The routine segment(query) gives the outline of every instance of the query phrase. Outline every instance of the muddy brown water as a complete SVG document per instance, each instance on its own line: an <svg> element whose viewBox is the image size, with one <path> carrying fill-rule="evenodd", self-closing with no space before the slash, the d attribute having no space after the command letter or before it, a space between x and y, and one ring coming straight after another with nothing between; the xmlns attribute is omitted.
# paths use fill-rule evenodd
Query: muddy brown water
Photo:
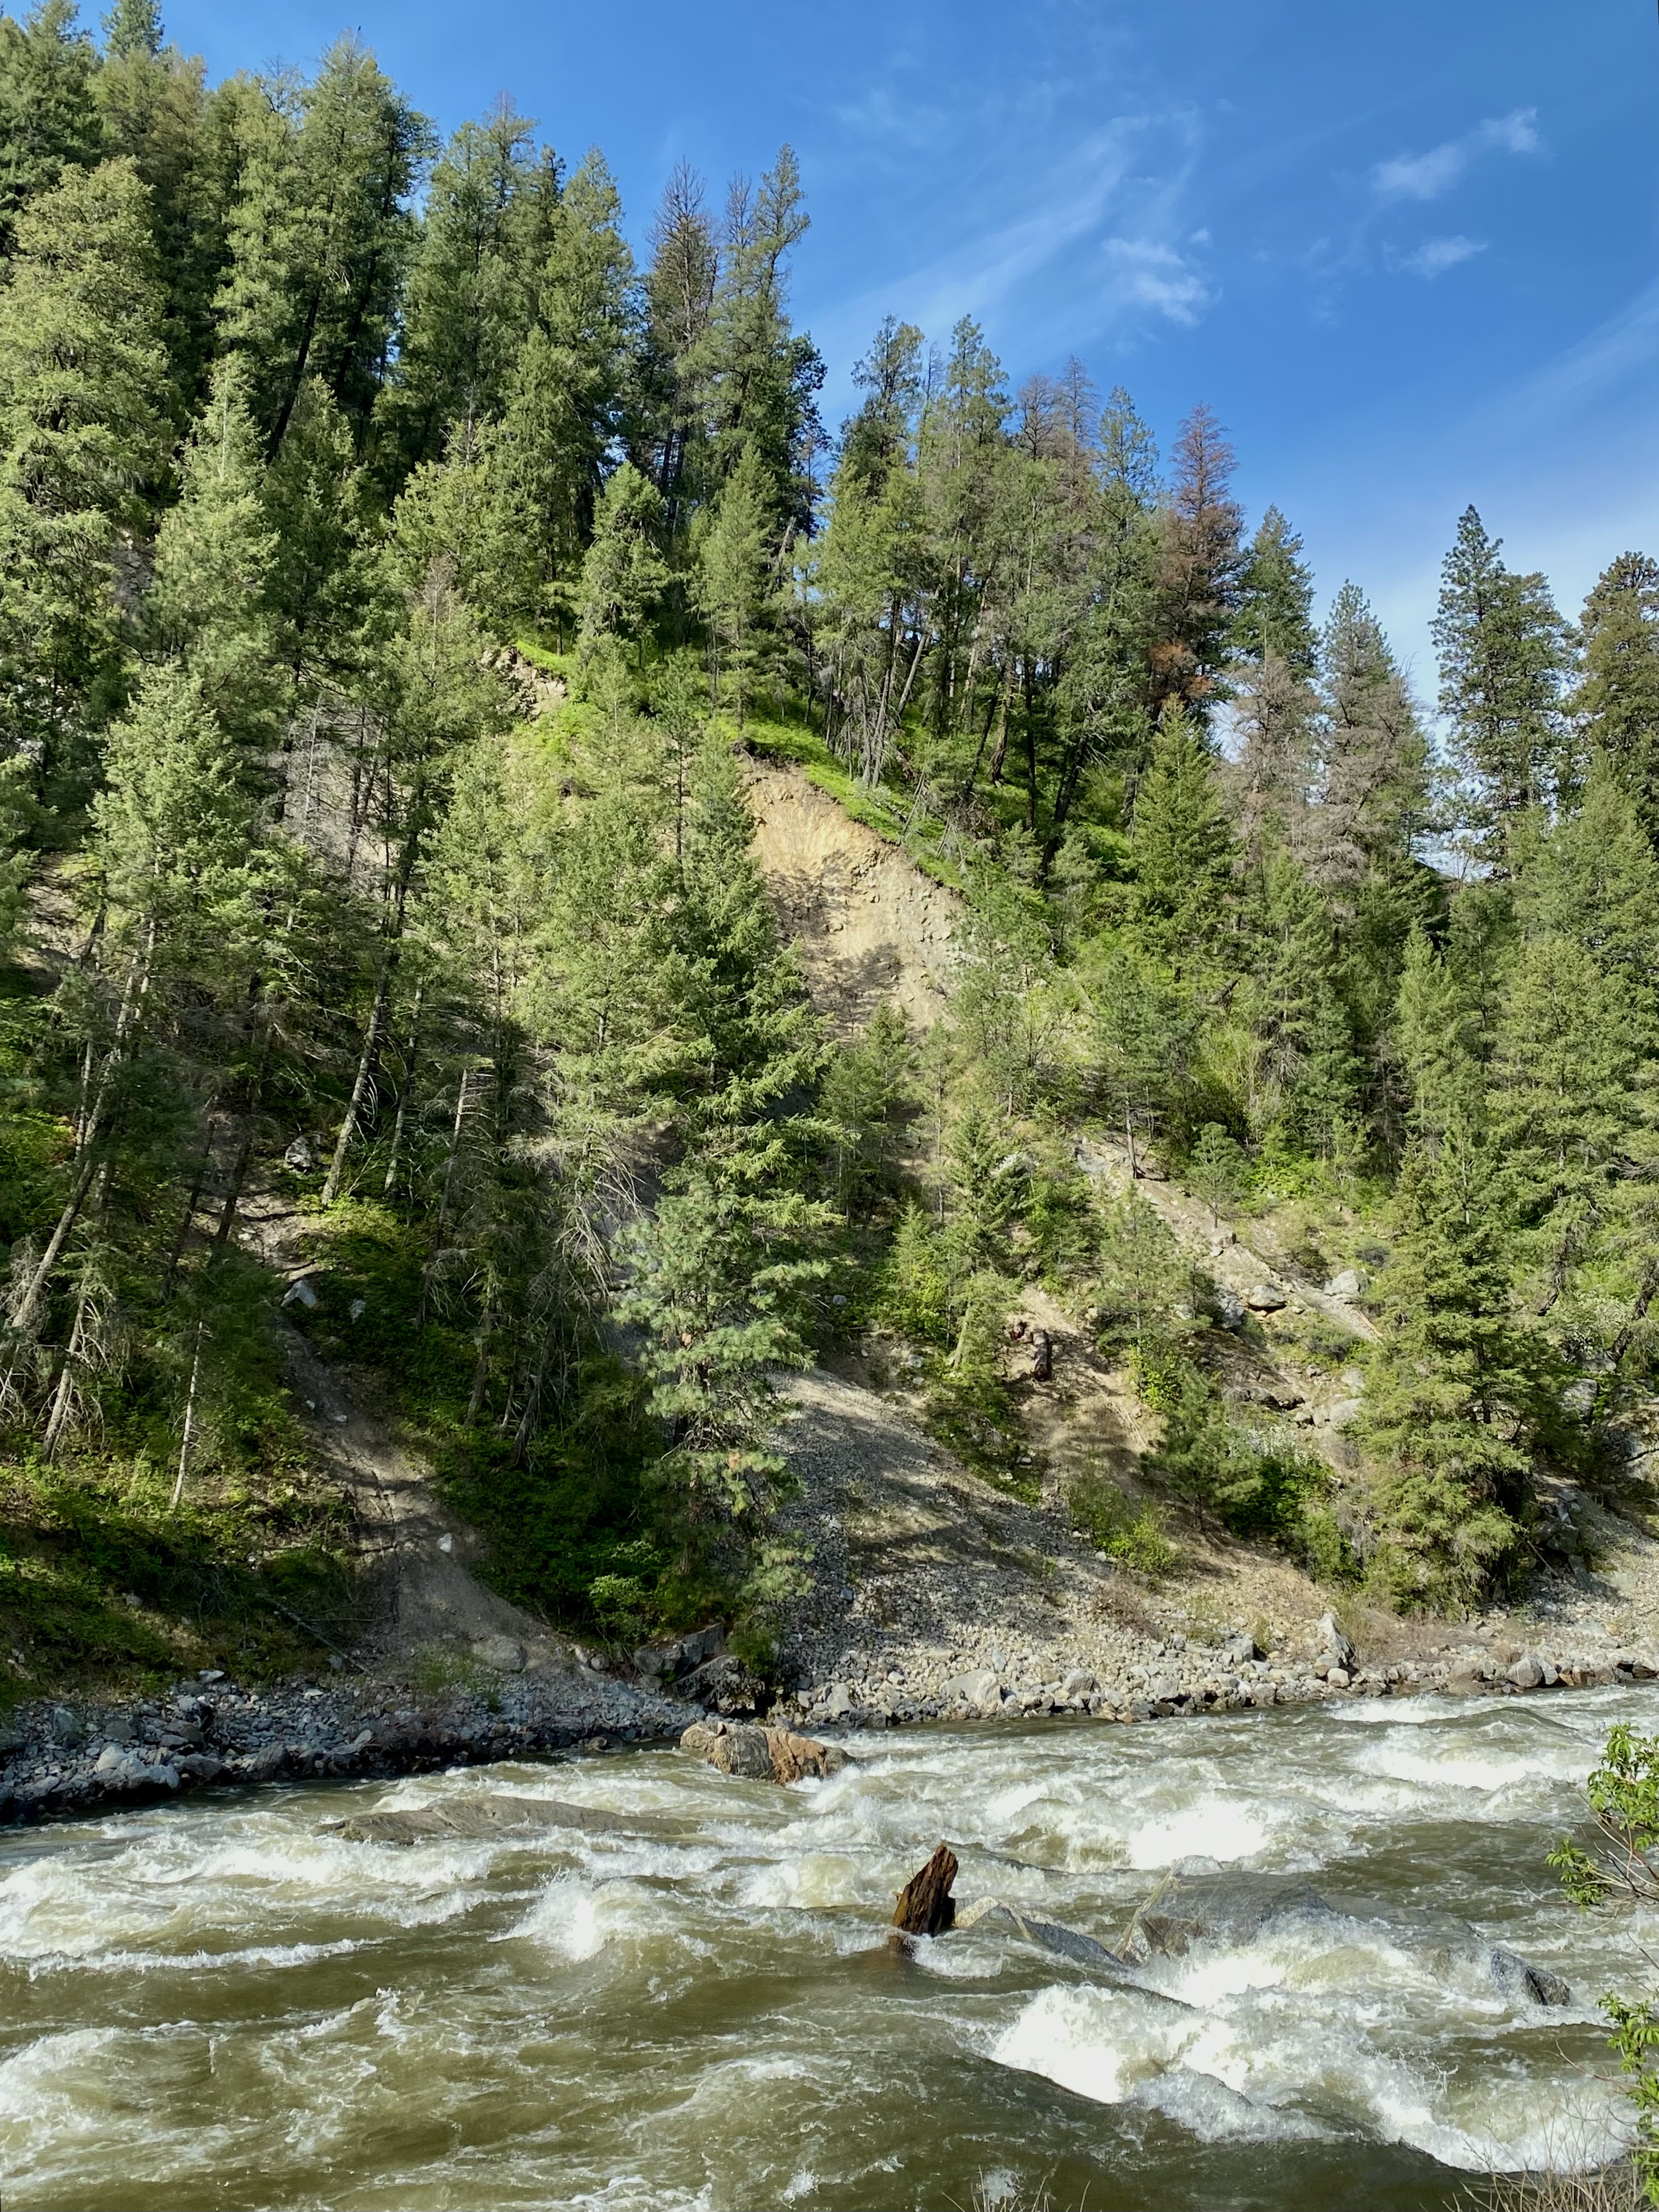
<svg viewBox="0 0 1659 2212"><path fill-rule="evenodd" d="M846 1772L788 1790L725 1780L671 1749L461 1771L397 1784L270 1788L0 1838L0 2195L9 2212L594 2208L594 2212L946 2212L1048 2186L1054 2205L1109 2212L1405 2212L1451 2205L1481 2170L1604 2157L1621 2142L1627 2113L1607 2071L1596 1997L1632 1982L1659 1928L1574 1914L1558 1899L1543 1853L1580 1812L1582 1782L1612 1721L1659 1726L1659 1694L1642 1688L1504 1701L1375 1701L1126 1729L1088 1723L942 1729L853 1739ZM1479 1970L1352 1931L1339 1948L1298 1935L1159 1962L1155 1979L1194 2008L1185 2014L988 1932L951 1936L897 1958L884 1939L893 1892L943 1837L960 1853L959 1898L994 1893L1111 1941L1166 1870L1187 1857L1310 1875L1334 1899L1436 1906L1568 1978L1575 2003L1548 2013L1506 1999ZM556 1829L398 1845L347 1841L324 1826L352 1813L486 1795L552 1796L640 1819L638 1835Z"/></svg>

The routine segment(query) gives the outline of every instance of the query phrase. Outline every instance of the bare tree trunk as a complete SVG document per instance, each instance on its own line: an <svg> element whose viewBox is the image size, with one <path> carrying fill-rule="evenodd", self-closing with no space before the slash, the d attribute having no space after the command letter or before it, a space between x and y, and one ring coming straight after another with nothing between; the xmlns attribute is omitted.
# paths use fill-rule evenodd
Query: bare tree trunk
<svg viewBox="0 0 1659 2212"><path fill-rule="evenodd" d="M115 1074L125 1056L127 1042L147 994L157 924L151 919L142 952L134 957L111 1044L100 1070L97 1090L87 1117L79 1151L81 1163L65 1204L13 1316L14 1327L20 1334L30 1333L37 1318L40 1300L83 1205L99 1165L91 1148L103 1128Z"/></svg>
<svg viewBox="0 0 1659 2212"><path fill-rule="evenodd" d="M389 1160L382 1194L389 1200L395 1193L407 1124L409 1105L414 1089L424 988L423 977L416 985L411 1012L408 1044L405 1050L403 1080L400 1084Z"/></svg>
<svg viewBox="0 0 1659 2212"><path fill-rule="evenodd" d="M204 1317L198 1322L183 1427L181 1447L176 1478L170 1502L169 1511L177 1510L185 1482L193 1431L193 1417L198 1382L204 1323Z"/></svg>

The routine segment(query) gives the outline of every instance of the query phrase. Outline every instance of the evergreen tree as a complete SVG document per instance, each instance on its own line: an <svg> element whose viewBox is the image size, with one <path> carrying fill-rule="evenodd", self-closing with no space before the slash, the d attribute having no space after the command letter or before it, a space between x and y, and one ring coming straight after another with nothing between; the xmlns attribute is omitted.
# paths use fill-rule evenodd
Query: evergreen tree
<svg viewBox="0 0 1659 2212"><path fill-rule="evenodd" d="M248 356L256 415L272 455L279 454L307 381L316 379L361 441L392 341L398 295L416 235L410 202L431 148L431 125L400 97L367 51L349 37L337 43L293 107L281 85L270 87L240 117L240 188L230 221L230 265L221 308L224 340Z"/></svg>
<svg viewBox="0 0 1659 2212"><path fill-rule="evenodd" d="M713 695L718 707L730 693L741 726L765 656L773 553L769 539L769 514L764 464L757 448L747 451L721 493L699 550L699 600L708 626Z"/></svg>
<svg viewBox="0 0 1659 2212"><path fill-rule="evenodd" d="M364 626L374 605L376 580L368 548L368 519L364 475L356 462L350 430L320 380L308 378L300 390L280 453L261 484L264 514L276 541L264 593L275 656L300 691L314 696L318 686L343 684L362 660Z"/></svg>
<svg viewBox="0 0 1659 2212"><path fill-rule="evenodd" d="M0 15L0 255L12 252L17 216L33 198L58 185L66 168L94 167L103 151L92 89L97 58L89 40L75 29L76 0L37 0L22 22Z"/></svg>
<svg viewBox="0 0 1659 2212"><path fill-rule="evenodd" d="M1127 391L1120 385L1109 393L1099 430L1099 466L1105 484L1121 489L1142 509L1151 511L1160 501L1159 459L1153 434L1136 411Z"/></svg>
<svg viewBox="0 0 1659 2212"><path fill-rule="evenodd" d="M1636 801L1650 838L1659 846L1659 562L1644 555L1626 552L1608 566L1587 599L1582 625L1583 653L1582 681L1571 703L1595 752L1609 762Z"/></svg>
<svg viewBox="0 0 1659 2212"><path fill-rule="evenodd" d="M682 162L672 171L651 231L652 258L646 282L648 318L646 345L639 366L639 405L654 456L653 477L665 502L671 536L682 527L684 500L696 495L706 475L700 459L708 434L709 331L720 258L714 228L706 209L703 181L688 164Z"/></svg>
<svg viewBox="0 0 1659 2212"><path fill-rule="evenodd" d="M1420 923L1413 927L1405 945L1394 1029L1394 1048L1407 1085L1410 1127L1420 1139L1437 1144L1452 1126L1476 1127L1484 1092L1480 1019L1450 963L1437 952Z"/></svg>
<svg viewBox="0 0 1659 2212"><path fill-rule="evenodd" d="M1274 655L1302 679L1311 678L1316 668L1317 649L1311 614L1313 588L1311 571L1302 557L1303 542L1276 507L1268 507L1239 570L1238 603L1231 627L1235 650L1256 662Z"/></svg>
<svg viewBox="0 0 1659 2212"><path fill-rule="evenodd" d="M1330 917L1316 889L1287 856L1274 854L1267 867L1254 920L1255 941L1251 1004L1255 1030L1262 1042L1266 1092L1258 1107L1264 1123L1301 1149L1328 1156L1354 1104L1358 1068L1352 1033L1339 990L1339 964Z"/></svg>
<svg viewBox="0 0 1659 2212"><path fill-rule="evenodd" d="M1200 706L1216 694L1221 682L1240 586L1242 512L1231 493L1235 457L1213 413L1200 404L1183 422L1172 457L1174 473L1167 505L1162 511L1157 641L1153 653L1152 695L1155 707L1169 700Z"/></svg>
<svg viewBox="0 0 1659 2212"><path fill-rule="evenodd" d="M1501 1171L1491 1148L1455 1120L1435 1152L1413 1148L1402 1168L1397 1198L1398 1237L1381 1292L1389 1328L1367 1373L1364 1435L1386 1468L1377 1498L1384 1528L1380 1569L1396 1595L1410 1602L1474 1602L1512 1562L1529 1501L1529 1432L1547 1362L1509 1314L1513 1272Z"/></svg>
<svg viewBox="0 0 1659 2212"><path fill-rule="evenodd" d="M1166 709L1158 724L1149 763L1137 792L1132 843L1139 907L1153 934L1177 953L1213 944L1221 934L1232 873L1232 843L1219 798L1216 758L1195 722L1184 714Z"/></svg>
<svg viewBox="0 0 1659 2212"><path fill-rule="evenodd" d="M468 434L502 414L510 389L514 362L531 324L538 282L557 222L560 167L550 150L535 146L533 125L503 98L483 121L463 124L434 165L426 198L419 248L412 261L397 356L379 408L394 448L397 473L440 459L446 434Z"/></svg>
<svg viewBox="0 0 1659 2212"><path fill-rule="evenodd" d="M1316 810L1305 828L1308 861L1317 879L1350 902L1366 879L1407 867L1432 823L1429 750L1409 688L1363 594L1346 583L1335 597L1321 641L1322 677Z"/></svg>
<svg viewBox="0 0 1659 2212"><path fill-rule="evenodd" d="M129 162L68 171L62 184L36 198L16 222L11 281L0 294L0 713L13 745L27 742L41 764L44 786L56 795L58 775L88 769L75 733L96 716L116 676L121 623L112 559L116 528L143 517L142 490L159 470L166 453L166 361L160 344L160 299L148 228L146 196Z"/></svg>
<svg viewBox="0 0 1659 2212"><path fill-rule="evenodd" d="M162 22L158 0L118 0L104 18L106 63L128 61L141 56L155 58L161 53Z"/></svg>
<svg viewBox="0 0 1659 2212"><path fill-rule="evenodd" d="M734 181L728 198L719 273L706 338L707 381L712 411L712 463L715 486L726 483L750 453L750 484L763 502L767 529L775 538L810 531L813 489L810 466L821 434L814 397L823 380L823 364L809 338L792 332L787 316L788 256L809 228L797 157L787 144L755 190L742 177Z"/></svg>
<svg viewBox="0 0 1659 2212"><path fill-rule="evenodd" d="M633 262L622 233L620 198L602 158L594 150L572 175L559 202L550 247L534 279L535 318L518 356L506 410L500 452L504 491L527 535L535 568L531 611L564 623L575 611L584 554L604 479L605 460L621 430L626 380L625 349L632 322Z"/></svg>
<svg viewBox="0 0 1659 2212"><path fill-rule="evenodd" d="M654 485L626 461L608 481L595 518L593 537L583 562L579 616L582 652L589 655L604 637L630 641L641 638L646 618L668 582L669 570L653 543L664 520L664 503Z"/></svg>
<svg viewBox="0 0 1659 2212"><path fill-rule="evenodd" d="M265 598L278 548L262 498L259 441L246 401L246 374L238 356L222 359L214 373L208 405L194 427L179 463L180 496L164 518L156 538L153 586L144 611L154 646L162 658L179 659L192 671L221 726L250 747L269 740L277 705Z"/></svg>
<svg viewBox="0 0 1659 2212"><path fill-rule="evenodd" d="M209 99L203 63L161 45L161 19L152 0L124 0L106 19L107 43L93 88L106 152L130 159L150 195L151 222L164 294L164 333L176 388L175 410L180 422L204 398L215 341L215 301L228 252L226 219L229 182L221 138L224 102Z"/></svg>
<svg viewBox="0 0 1659 2212"><path fill-rule="evenodd" d="M1511 867L1513 842L1531 811L1551 805L1565 809L1576 797L1576 773L1561 713L1561 687L1566 665L1565 629L1542 576L1514 574L1501 560L1501 541L1488 538L1478 513L1470 507L1460 519L1455 545L1444 560L1438 610L1432 629L1440 659L1442 710L1452 726L1461 765L1468 780L1467 825L1483 856L1499 870Z"/></svg>

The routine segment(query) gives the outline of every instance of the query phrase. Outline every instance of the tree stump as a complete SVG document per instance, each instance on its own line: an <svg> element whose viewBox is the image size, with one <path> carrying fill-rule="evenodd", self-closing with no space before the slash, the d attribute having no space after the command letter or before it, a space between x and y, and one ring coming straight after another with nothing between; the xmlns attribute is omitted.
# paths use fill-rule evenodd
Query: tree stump
<svg viewBox="0 0 1659 2212"><path fill-rule="evenodd" d="M959 1864L948 1845L942 1843L927 1863L897 1895L896 1907L891 1923L894 1929L904 1934L933 1936L949 1931L955 1919L955 1901L950 1893Z"/></svg>
<svg viewBox="0 0 1659 2212"><path fill-rule="evenodd" d="M1037 1329L1032 1332L1030 1337L1031 1354L1030 1380L1048 1382L1053 1376L1053 1342L1047 1331Z"/></svg>

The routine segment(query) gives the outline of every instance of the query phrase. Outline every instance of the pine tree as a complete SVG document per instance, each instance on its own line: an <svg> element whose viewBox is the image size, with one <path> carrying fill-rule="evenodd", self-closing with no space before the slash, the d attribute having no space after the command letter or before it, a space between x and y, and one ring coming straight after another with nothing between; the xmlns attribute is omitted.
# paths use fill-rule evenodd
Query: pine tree
<svg viewBox="0 0 1659 2212"><path fill-rule="evenodd" d="M1381 1293L1389 1326L1368 1370L1363 1434L1387 1469L1377 1491L1384 1573L1400 1597L1413 1602L1474 1602L1513 1559L1529 1498L1529 1431L1547 1365L1541 1348L1516 1327L1510 1315L1513 1270L1501 1173L1492 1150L1461 1121L1452 1121L1435 1153L1414 1148L1403 1165L1397 1194L1398 1237Z"/></svg>
<svg viewBox="0 0 1659 2212"><path fill-rule="evenodd" d="M43 787L55 798L72 795L58 780L85 775L91 765L78 735L103 708L103 692L115 684L121 623L111 554L116 528L143 517L142 490L162 465L168 436L162 411L167 383L144 190L127 162L68 171L62 184L36 198L17 221L11 281L0 294L0 713L13 744L27 743L41 763Z"/></svg>
<svg viewBox="0 0 1659 2212"><path fill-rule="evenodd" d="M536 284L557 222L559 165L549 149L536 148L533 125L503 98L482 121L463 124L434 165L426 198L420 243L410 268L397 356L377 408L393 449L390 465L394 477L440 458L447 436L466 435L500 416L507 404L514 361L532 321Z"/></svg>
<svg viewBox="0 0 1659 2212"><path fill-rule="evenodd" d="M1152 696L1155 708L1168 700L1200 705L1217 694L1227 656L1228 639L1238 602L1243 515L1230 490L1235 457L1214 415L1200 404L1182 422L1172 457L1175 477L1163 512L1157 640L1153 655Z"/></svg>
<svg viewBox="0 0 1659 2212"><path fill-rule="evenodd" d="M1659 562L1639 553L1626 553L1609 565L1586 600L1582 625L1583 645L1583 678L1571 702L1594 750L1607 761L1634 798L1650 838L1659 846Z"/></svg>
<svg viewBox="0 0 1659 2212"><path fill-rule="evenodd" d="M622 428L626 346L632 322L633 262L621 232L622 206L609 171L595 149L573 173L560 199L549 249L534 281L535 317L515 363L499 448L505 493L525 527L534 568L534 596L527 611L564 625L575 611L583 558L603 484L605 460Z"/></svg>
<svg viewBox="0 0 1659 2212"><path fill-rule="evenodd" d="M122 0L106 19L106 46L93 88L106 150L131 160L150 197L151 223L164 295L164 331L175 387L174 410L180 422L204 400L215 339L215 302L228 251L226 221L229 183L221 137L227 95L209 97L203 63L161 44L161 22L153 0Z"/></svg>
<svg viewBox="0 0 1659 2212"><path fill-rule="evenodd" d="M76 0L37 0L22 22L0 15L0 256L12 252L17 216L33 199L58 185L66 168L94 167L103 152L92 91L97 58L89 40L75 30Z"/></svg>
<svg viewBox="0 0 1659 2212"><path fill-rule="evenodd" d="M1432 823L1429 750L1410 691L1385 638L1361 592L1346 583L1336 596L1321 641L1322 674L1316 806L1304 830L1309 865L1318 880L1350 902L1367 878L1408 867Z"/></svg>
<svg viewBox="0 0 1659 2212"><path fill-rule="evenodd" d="M1311 678L1316 667L1317 650L1311 615L1313 588L1311 571L1301 557L1304 543L1276 507L1268 507L1240 568L1237 607L1233 617L1232 635L1235 651L1258 662L1273 655L1303 679Z"/></svg>
<svg viewBox="0 0 1659 2212"><path fill-rule="evenodd" d="M1237 1201L1243 1192L1247 1165L1245 1155L1231 1133L1219 1123L1206 1122L1187 1161L1186 1180L1211 1211L1212 1230L1218 1230L1220 1212Z"/></svg>
<svg viewBox="0 0 1659 2212"><path fill-rule="evenodd" d="M249 358L255 413L272 456L279 453L307 381L318 380L361 441L392 343L399 290L416 239L410 201L431 147L431 125L398 95L367 50L348 37L336 43L292 112L283 87L273 86L240 115L240 190L230 220L231 262L221 307L223 340Z"/></svg>
<svg viewBox="0 0 1659 2212"><path fill-rule="evenodd" d="M180 659L192 671L221 725L250 749L269 744L277 706L265 596L276 555L276 541L262 500L259 441L247 404L246 368L232 355L216 365L207 406L194 427L179 463L180 497L163 518L155 544L153 587L144 611L155 648L162 658Z"/></svg>
<svg viewBox="0 0 1659 2212"><path fill-rule="evenodd" d="M1254 920L1254 971L1250 1004L1255 1027L1262 1044L1267 1091L1258 1108L1265 1122L1293 1147L1328 1156L1355 1103L1358 1067L1352 1032L1339 988L1339 963L1330 916L1316 889L1286 855L1278 853L1268 860Z"/></svg>
<svg viewBox="0 0 1659 2212"><path fill-rule="evenodd" d="M763 502L766 528L775 539L810 530L813 488L809 466L821 434L814 397L823 380L823 365L810 339L791 331L787 313L788 256L809 227L797 158L787 144L757 189L739 177L728 196L720 269L705 344L707 387L712 409L712 490L733 477L744 456L752 453L750 483Z"/></svg>
<svg viewBox="0 0 1659 2212"><path fill-rule="evenodd" d="M1541 575L1522 575L1507 569L1501 558L1501 540L1488 539L1478 512L1470 507L1460 519L1455 545L1444 560L1438 611L1431 626L1441 663L1441 709L1449 720L1469 788L1466 821L1482 855L1500 870L1512 866L1512 847L1529 812L1551 804L1560 809L1573 803L1577 777L1561 714L1561 687L1566 664L1564 626Z"/></svg>
<svg viewBox="0 0 1659 2212"><path fill-rule="evenodd" d="M773 552L769 541L764 464L757 449L747 450L720 495L699 549L698 599L709 629L712 690L717 707L731 694L741 727L766 653Z"/></svg>
<svg viewBox="0 0 1659 2212"><path fill-rule="evenodd" d="M1194 721L1182 713L1167 710L1159 721L1150 760L1136 795L1132 843L1139 907L1155 937L1178 952L1212 944L1220 935L1231 882L1232 843L1218 794L1216 758Z"/></svg>
<svg viewBox="0 0 1659 2212"><path fill-rule="evenodd" d="M667 584L670 572L654 542L664 524L664 503L654 485L626 461L609 478L595 518L593 537L583 562L579 611L580 637L584 655L591 654L605 637L627 641L642 638L646 619Z"/></svg>
<svg viewBox="0 0 1659 2212"><path fill-rule="evenodd" d="M1413 927L1405 945L1392 1044L1407 1086L1408 1122L1419 1139L1437 1143L1451 1126L1475 1127L1484 1094L1480 1018L1449 963L1437 952L1420 923Z"/></svg>
<svg viewBox="0 0 1659 2212"><path fill-rule="evenodd" d="M1100 469L1106 485L1121 489L1143 510L1150 510L1158 504L1162 490L1158 474L1159 460L1154 435L1136 411L1127 391L1120 385L1109 393L1099 430Z"/></svg>
<svg viewBox="0 0 1659 2212"><path fill-rule="evenodd" d="M708 340L720 267L719 246L705 204L703 180L684 161L672 173L651 229L652 259L646 282L648 318L646 344L638 367L640 411L654 453L653 478L665 500L671 536L680 531L687 496L694 498L707 476L702 456L709 430L708 381L712 371Z"/></svg>
<svg viewBox="0 0 1659 2212"><path fill-rule="evenodd" d="M143 55L154 58L161 52L163 27L158 0L118 0L104 18L106 62L124 62Z"/></svg>
<svg viewBox="0 0 1659 2212"><path fill-rule="evenodd" d="M297 396L280 453L266 471L261 491L264 515L276 539L264 592L274 655L301 690L345 682L362 659L364 625L374 602L376 580L368 550L369 524L364 476L356 461L350 430L320 380L307 378Z"/></svg>

